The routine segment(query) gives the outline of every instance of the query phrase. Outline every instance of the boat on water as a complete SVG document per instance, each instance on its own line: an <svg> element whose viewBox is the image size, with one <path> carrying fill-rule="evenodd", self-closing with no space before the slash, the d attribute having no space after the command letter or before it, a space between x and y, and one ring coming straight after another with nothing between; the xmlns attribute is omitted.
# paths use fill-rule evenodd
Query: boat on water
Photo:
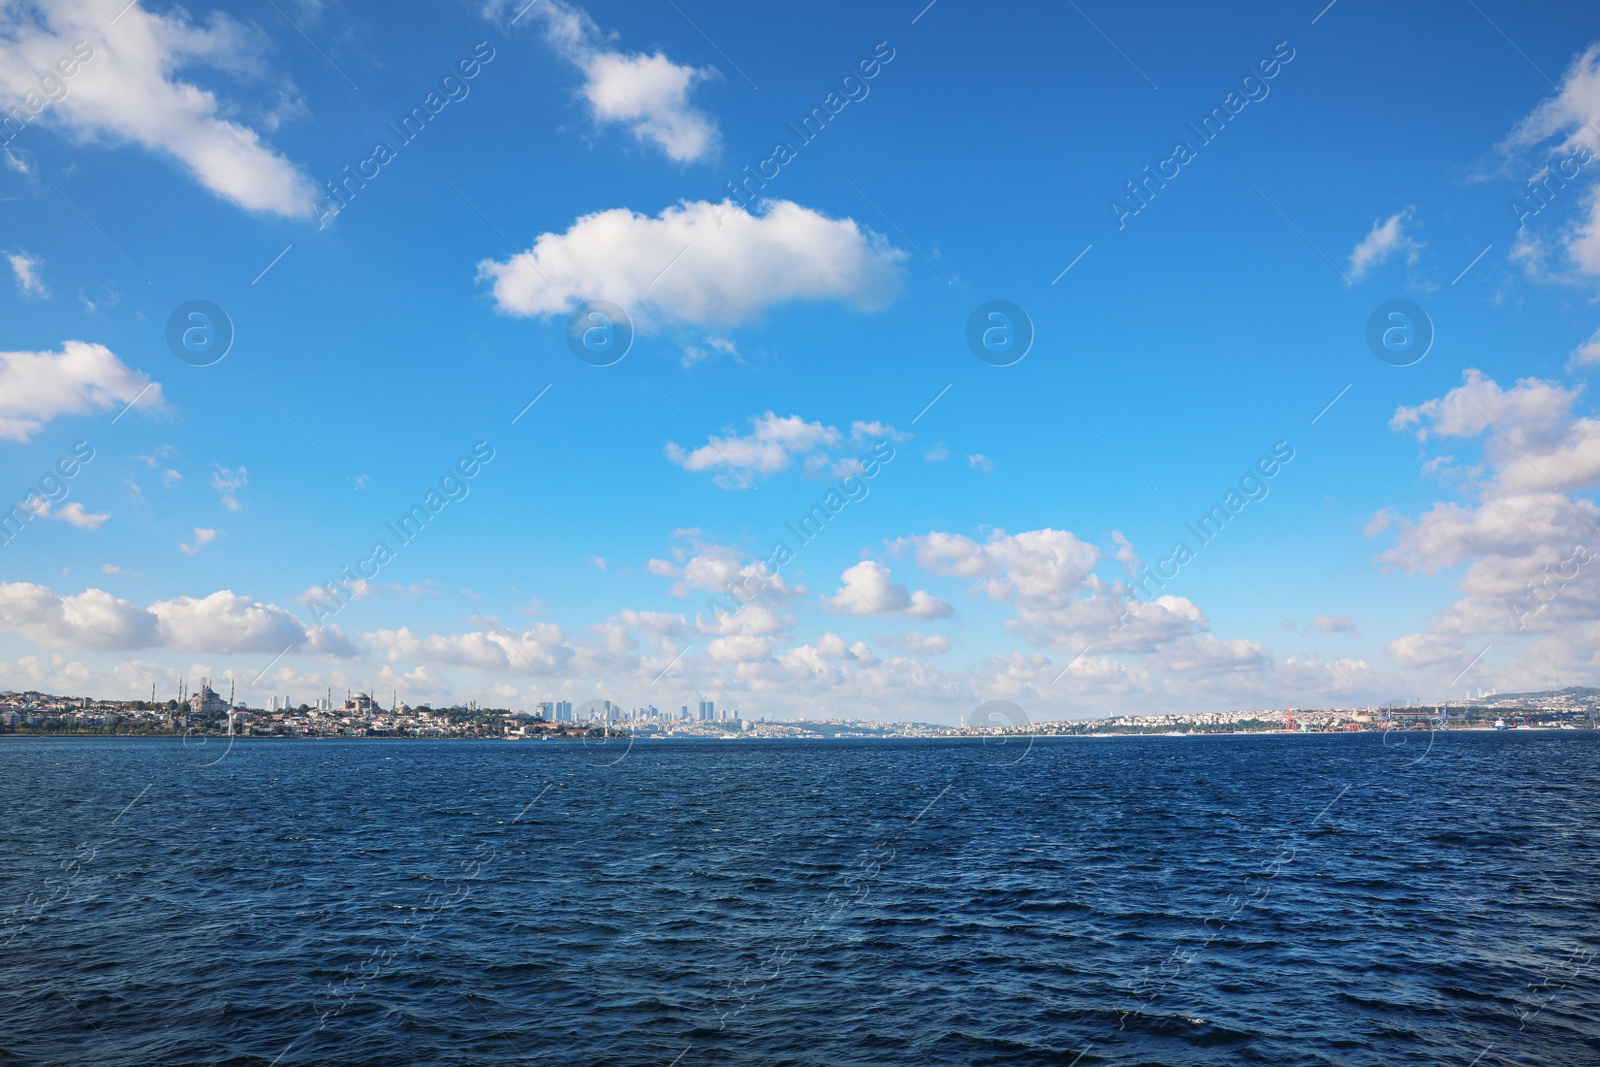
<svg viewBox="0 0 1600 1067"><path fill-rule="evenodd" d="M1502 731L1508 729L1506 722L1502 719L1496 719L1493 725L1493 728L1498 731Z"/></svg>

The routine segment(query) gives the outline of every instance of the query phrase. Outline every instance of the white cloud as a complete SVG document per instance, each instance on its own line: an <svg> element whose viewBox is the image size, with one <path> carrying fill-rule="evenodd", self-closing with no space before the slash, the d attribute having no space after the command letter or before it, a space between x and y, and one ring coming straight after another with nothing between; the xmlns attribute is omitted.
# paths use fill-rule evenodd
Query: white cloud
<svg viewBox="0 0 1600 1067"><path fill-rule="evenodd" d="M618 621L634 629L645 631L653 637L662 638L672 638L682 636L691 632L692 628L686 618L680 614L625 609L612 617Z"/></svg>
<svg viewBox="0 0 1600 1067"><path fill-rule="evenodd" d="M721 595L737 590L742 598L780 604L785 604L806 593L805 587L789 585L779 573L768 576L764 565L733 547L708 543L691 538L690 546L673 548L674 560L651 559L646 566L651 574L676 579L668 591L675 596L684 597L698 591Z"/></svg>
<svg viewBox="0 0 1600 1067"><path fill-rule="evenodd" d="M753 489L757 480L789 468L797 458L803 458L805 473L812 475L827 473L839 478L861 473L861 460L854 456L833 457L828 451L848 445L857 448L879 441L903 441L909 436L881 422L854 421L848 438L833 426L807 421L797 415L780 417L771 411L751 418L752 432L742 435L729 429L724 436L712 436L705 445L690 449L669 441L664 453L671 462L691 472L714 471L713 483L727 490Z"/></svg>
<svg viewBox="0 0 1600 1067"><path fill-rule="evenodd" d="M45 297L49 295L48 290L40 277L40 271L43 265L42 260L22 252L6 253L20 292L26 297Z"/></svg>
<svg viewBox="0 0 1600 1067"><path fill-rule="evenodd" d="M1576 371L1584 367L1600 366L1600 329L1597 329L1587 340L1572 352L1567 365L1568 371Z"/></svg>
<svg viewBox="0 0 1600 1067"><path fill-rule="evenodd" d="M1418 249L1424 247L1405 234L1403 227L1411 221L1414 209L1409 207L1385 220L1376 221L1369 232L1357 245L1350 255L1349 277L1352 282L1359 280L1369 271L1385 262L1398 252L1405 252L1408 264L1415 263Z"/></svg>
<svg viewBox="0 0 1600 1067"><path fill-rule="evenodd" d="M347 655L354 651L337 631L323 629L308 631L293 615L274 605L261 603L224 589L201 599L180 597L141 607L94 588L64 598L48 587L24 583L0 583L0 631L16 634L38 644L104 650L107 644L120 651L159 648L172 651L225 654L248 653L276 654L287 648L333 655Z"/></svg>
<svg viewBox="0 0 1600 1067"><path fill-rule="evenodd" d="M1346 633L1357 634L1357 629L1353 616L1347 613L1336 616L1320 615L1313 620L1313 625L1319 630L1326 633Z"/></svg>
<svg viewBox="0 0 1600 1067"><path fill-rule="evenodd" d="M74 501L48 513L47 517L63 521L82 529L96 529L111 517L108 513L92 513L86 512L82 503Z"/></svg>
<svg viewBox="0 0 1600 1067"><path fill-rule="evenodd" d="M194 544L180 543L179 548L184 554L192 556L198 553L201 548L215 539L219 533L216 529L195 527L194 532Z"/></svg>
<svg viewBox="0 0 1600 1067"><path fill-rule="evenodd" d="M1397 411L1390 425L1396 429L1415 428L1420 441L1438 438L1482 439L1483 463L1469 469L1460 501L1438 501L1415 519L1400 517L1393 523L1395 543L1377 559L1411 573L1434 574L1449 568L1462 568L1456 585L1462 597L1439 612L1426 633L1409 635L1390 643L1390 656L1397 664L1451 673L1467 664L1486 634L1551 634L1558 638L1538 647L1542 663L1564 655L1569 669L1580 667L1592 654L1565 639L1600 619L1600 508L1579 494L1600 485L1600 420L1573 412L1582 390L1529 378L1506 390L1476 371L1467 371L1462 385L1439 398ZM1526 681L1528 671L1514 659L1497 670ZM1471 649L1462 641L1473 636Z"/></svg>
<svg viewBox="0 0 1600 1067"><path fill-rule="evenodd" d="M924 453L924 460L931 462L943 461L948 458L950 454L949 450L942 441L937 443Z"/></svg>
<svg viewBox="0 0 1600 1067"><path fill-rule="evenodd" d="M1594 147L1596 143L1596 131L1583 129L1600 115L1600 43L1596 43L1574 58L1554 96L1545 100L1513 129L1501 146L1502 151L1509 153L1528 149L1560 134L1564 139L1550 149L1558 152L1584 144Z"/></svg>
<svg viewBox="0 0 1600 1067"><path fill-rule="evenodd" d="M383 662L377 670L366 661L322 679L281 666L257 687L262 693L379 684L380 692L397 685L408 698L420 693L487 694L490 688L456 685L447 675L458 670L480 675L506 707L551 696L546 680L557 680L573 697L604 696L634 704L655 698L663 669L683 692L716 696L719 705L764 713L811 713L822 704L843 713L902 718L909 701L922 717L949 722L987 698L1018 700L1035 720L1073 712L1192 710L1315 701L1330 692L1351 693L1354 686L1393 692L1394 684L1379 685L1361 661L1341 660L1333 665L1293 657L1274 664L1257 643L1195 634L1168 643L1145 664L1122 661L1099 652L1080 655L1004 654L967 669L955 664L941 672L924 659L950 651L947 637L917 633L882 636L878 643L901 653L878 655L867 644L828 633L798 645L780 620L758 602L714 629L678 613L623 610L586 629L579 641L551 623L511 630L486 617L466 632L432 633L402 628L359 634L361 650L333 628L305 631L278 609L227 593L137 607L92 589L66 603L34 586L0 587L0 629L47 643L105 651L104 641L74 613L82 612L130 655L138 647L248 655L247 669L269 661L286 647L304 654L355 656L368 653ZM113 679L116 684L64 686L74 691L117 691L137 695L140 686ZM226 665L190 661L184 673L227 676ZM146 675L166 683L176 672L137 661ZM9 677L31 678L44 667L11 668ZM63 662L58 671L83 670Z"/></svg>
<svg viewBox="0 0 1600 1067"><path fill-rule="evenodd" d="M0 439L25 441L44 424L61 415L82 414L97 410L114 410L138 398L137 408L144 411L160 410L164 405L161 387L146 376L127 367L106 346L66 340L59 352L0 352Z"/></svg>
<svg viewBox="0 0 1600 1067"><path fill-rule="evenodd" d="M950 604L924 591L911 592L906 585L893 583L889 568L869 559L846 569L841 576L843 584L835 595L824 602L829 609L836 612L855 615L900 615L924 619L948 616L954 611Z"/></svg>
<svg viewBox="0 0 1600 1067"><path fill-rule="evenodd" d="M995 600L1012 597L1040 606L1058 606L1084 587L1102 552L1068 531L1046 528L1012 535L996 529L983 544L961 535L936 532L904 542L914 547L918 564L932 573L978 581L978 588Z"/></svg>
<svg viewBox="0 0 1600 1067"><path fill-rule="evenodd" d="M714 638L707 646L707 653L713 660L724 663L751 663L767 660L774 653L777 643L776 638L739 634Z"/></svg>
<svg viewBox="0 0 1600 1067"><path fill-rule="evenodd" d="M1559 195L1579 174L1574 153L1581 148L1600 154L1600 52L1600 43L1595 43L1577 56L1569 67L1555 95L1545 100L1510 132L1499 148L1512 160L1542 144L1544 158L1530 178L1546 195ZM1579 214L1562 229L1559 239L1571 263L1584 273L1600 273L1600 197L1591 192L1571 195ZM1528 228L1520 231L1513 255L1535 276L1544 274L1545 246ZM1530 191L1524 198L1532 207L1544 202ZM1595 163L1586 164L1592 173Z"/></svg>
<svg viewBox="0 0 1600 1067"><path fill-rule="evenodd" d="M490 630L448 635L416 635L407 626L394 630L379 630L363 634L364 640L392 662L407 660L492 673L565 674L574 657L574 648L567 642L565 632L554 623L538 623L515 633L500 626Z"/></svg>
<svg viewBox="0 0 1600 1067"><path fill-rule="evenodd" d="M231 470L218 464L213 464L213 472L210 485L220 494L221 503L229 510L239 511L242 507L235 494L248 485L248 473L246 468L242 466L236 470ZM169 484L164 473L163 484ZM177 474L174 470L165 474Z"/></svg>
<svg viewBox="0 0 1600 1067"><path fill-rule="evenodd" d="M179 161L208 191L247 209L287 215L306 215L315 187L293 164L263 144L256 131L230 117L236 110L190 80L180 80L179 71L203 65L237 74L253 72L254 36L224 14L213 14L206 25L193 24L182 7L157 14L136 3L125 6L120 0L11 0L0 14L0 90L37 114L33 121L63 127L81 142L129 141ZM75 43L83 41L94 51L86 60L80 47L74 76L60 80L66 94L49 103L38 91L39 81L63 59L73 60Z"/></svg>
<svg viewBox="0 0 1600 1067"><path fill-rule="evenodd" d="M1065 600L1056 606L1029 599L1018 600L1018 619L1007 628L1034 644L1060 652L1076 652L1091 646L1102 652L1150 653L1161 652L1165 657L1177 643L1206 633L1210 623L1198 606L1186 598L1166 594L1145 602L1120 587L1104 588Z"/></svg>
<svg viewBox="0 0 1600 1067"><path fill-rule="evenodd" d="M724 338L714 336L706 338L706 343L711 349L729 356L736 362L742 363L735 342ZM684 368L691 367L707 359L712 354L705 349L695 345L687 345L680 362Z"/></svg>
<svg viewBox="0 0 1600 1067"><path fill-rule="evenodd" d="M148 648L158 644L159 621L152 613L97 589L90 589L71 597L61 598L50 588L27 583L0 583L0 628L41 644L83 648L104 647L107 642L116 648Z"/></svg>
<svg viewBox="0 0 1600 1067"><path fill-rule="evenodd" d="M6 148L4 153L5 163L7 168L26 177L32 177L36 175L36 170L24 157L13 152L10 148Z"/></svg>
<svg viewBox="0 0 1600 1067"><path fill-rule="evenodd" d="M718 153L720 138L714 119L690 103L690 92L701 82L722 77L715 68L698 68L677 64L661 53L629 53L606 48L607 38L584 11L557 0L543 0L531 13L544 21L547 38L557 51L585 75L581 92L597 124L618 124L629 130L639 142L653 145L675 162L686 163L709 160Z"/></svg>
<svg viewBox="0 0 1600 1067"><path fill-rule="evenodd" d="M652 142L675 162L697 162L717 155L719 140L715 122L688 102L690 90L700 81L720 76L713 68L699 69L677 65L660 53L631 55L613 52L595 54L583 64L587 78L583 91L598 120L620 123L628 127L638 140Z"/></svg>
<svg viewBox="0 0 1600 1067"><path fill-rule="evenodd" d="M57 653L47 658L39 656L21 656L14 662L0 662L0 669L17 689L28 688L50 693L69 694L73 693L124 694L143 693L148 695L149 685L134 675L133 686L111 684L112 678L92 670L84 663L69 660Z"/></svg>
<svg viewBox="0 0 1600 1067"><path fill-rule="evenodd" d="M151 604L150 612L158 618L162 645L175 650L228 654L245 652L277 653L288 647L301 647L309 641L306 628L292 615L281 608L257 602L228 590L222 590L200 599L181 597Z"/></svg>
<svg viewBox="0 0 1600 1067"><path fill-rule="evenodd" d="M935 656L947 653L952 645L949 639L942 635L928 635L913 631L908 631L885 639L890 643L906 647L925 656Z"/></svg>
<svg viewBox="0 0 1600 1067"><path fill-rule="evenodd" d="M1258 672L1271 665L1271 657L1263 646L1256 642L1245 639L1221 639L1210 633L1196 633L1167 645L1162 651L1162 665L1166 668L1178 672L1209 671L1241 671Z"/></svg>
<svg viewBox="0 0 1600 1067"><path fill-rule="evenodd" d="M1600 419L1575 417L1572 410L1582 391L1539 379L1523 379L1507 391L1475 369L1464 371L1464 383L1444 396L1414 407L1400 407L1390 421L1392 430L1416 426L1419 442L1437 436L1485 439L1485 455L1495 474L1482 490L1494 496L1522 492L1567 491L1589 487L1600 481Z"/></svg>
<svg viewBox="0 0 1600 1067"><path fill-rule="evenodd" d="M542 233L530 248L503 262L487 258L478 265L479 279L491 281L498 309L507 314L549 316L563 314L588 299L606 299L623 306L641 327L656 319L704 324L732 324L752 319L769 307L795 300L836 300L868 310L885 306L898 291L904 254L850 218L832 219L793 202L764 201L761 214L752 214L736 203L683 202L653 218L621 207L580 217L565 233Z"/></svg>
<svg viewBox="0 0 1600 1067"><path fill-rule="evenodd" d="M1400 666L1410 668L1436 668L1464 663L1469 656L1459 639L1432 634L1412 634L1399 637L1388 643L1387 650L1392 660Z"/></svg>
<svg viewBox="0 0 1600 1067"><path fill-rule="evenodd" d="M918 565L932 573L974 581L971 593L1014 602L1017 617L1006 628L1034 645L1077 654L1090 645L1101 651L1170 654L1176 644L1206 634L1209 622L1199 608L1185 598L1167 595L1143 602L1123 582L1109 583L1094 572L1107 553L1068 531L1047 528L1011 535L996 529L983 544L963 536L937 532L894 542L892 552L913 548ZM1111 558L1119 560L1130 573L1138 570L1138 560L1120 534L1112 535L1119 547Z"/></svg>
<svg viewBox="0 0 1600 1067"><path fill-rule="evenodd" d="M683 614L625 609L590 629L601 635L608 649L623 652L633 649L637 644L632 635L642 635L649 646L662 660L656 671L660 671L683 650L685 640L690 639L698 630Z"/></svg>
<svg viewBox="0 0 1600 1067"><path fill-rule="evenodd" d="M993 467L993 462L981 453L977 453L966 456L969 466L973 469L988 472L992 471Z"/></svg>
<svg viewBox="0 0 1600 1067"><path fill-rule="evenodd" d="M796 617L781 610L781 593L765 601L756 599L729 613L696 613L695 624L698 632L708 636L774 638L773 645L780 639L791 639ZM724 602L731 606L734 602L729 599Z"/></svg>
<svg viewBox="0 0 1600 1067"><path fill-rule="evenodd" d="M894 427L879 420L868 421L856 420L851 423L851 440L856 443L886 440L900 442L910 440L912 435L898 430Z"/></svg>
<svg viewBox="0 0 1600 1067"><path fill-rule="evenodd" d="M365 601L379 599L382 590L378 584L357 578L337 585L313 585L294 597L296 601L308 607L318 602L329 602L336 603L341 599L353 601Z"/></svg>
<svg viewBox="0 0 1600 1067"><path fill-rule="evenodd" d="M745 436L732 433L722 437L712 436L706 445L690 450L669 442L665 448L667 459L688 471L718 470L714 482L725 489L753 488L751 474L767 476L790 467L795 457L837 446L843 441L839 431L820 422L808 422L797 415L780 417L769 411L752 419L753 431Z"/></svg>

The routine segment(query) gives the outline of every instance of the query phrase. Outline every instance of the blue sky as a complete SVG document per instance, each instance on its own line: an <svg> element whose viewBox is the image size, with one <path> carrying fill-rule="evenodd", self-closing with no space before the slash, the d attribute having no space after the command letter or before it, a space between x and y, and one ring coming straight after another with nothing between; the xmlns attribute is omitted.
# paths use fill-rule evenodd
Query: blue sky
<svg viewBox="0 0 1600 1067"><path fill-rule="evenodd" d="M1196 11L1187 5L823 4L781 11L712 4L193 4L60 0L0 3L0 86L12 111L0 181L6 278L0 358L0 467L13 520L0 554L0 687L135 696L205 675L236 678L249 700L372 687L415 702L609 699L670 707L708 696L753 715L852 714L947 721L996 696L1042 719L1125 711L1367 703L1597 680L1600 432L1592 400L1600 259L1600 13L1574 5L1397 11L1360 0ZM1368 349L1368 316L1391 299L1418 305L1436 334L1424 359L1398 368ZM1035 338L1020 362L995 367L967 347L968 316L996 298L1023 308ZM624 307L635 339L619 363L579 359L568 346L568 318L588 299ZM194 299L222 308L235 335L224 359L180 358L167 344L169 318ZM833 489L842 503L808 544L786 530ZM1135 584L1181 542L1189 549L1162 586ZM1229 517L1209 544L1186 528L1215 505ZM430 517L408 544L387 527L417 505ZM1142 206L1126 198L1147 167L1169 175ZM335 213L325 185L366 173ZM1207 142L1192 129L1215 107L1227 123ZM1276 448L1273 474L1226 498ZM793 127L816 108L828 121L808 142ZM393 128L417 107L427 123L407 141ZM82 441L92 460L56 468ZM794 553L769 574L776 540Z"/></svg>

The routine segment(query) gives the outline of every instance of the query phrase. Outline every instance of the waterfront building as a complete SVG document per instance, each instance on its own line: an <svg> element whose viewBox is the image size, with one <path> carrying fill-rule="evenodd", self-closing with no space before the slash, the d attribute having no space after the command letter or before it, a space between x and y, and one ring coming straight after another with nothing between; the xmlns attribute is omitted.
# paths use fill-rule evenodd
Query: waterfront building
<svg viewBox="0 0 1600 1067"><path fill-rule="evenodd" d="M218 695L209 684L209 679L205 679L199 691L190 696L188 703L189 710L193 714L210 714L226 712L230 709L228 701Z"/></svg>

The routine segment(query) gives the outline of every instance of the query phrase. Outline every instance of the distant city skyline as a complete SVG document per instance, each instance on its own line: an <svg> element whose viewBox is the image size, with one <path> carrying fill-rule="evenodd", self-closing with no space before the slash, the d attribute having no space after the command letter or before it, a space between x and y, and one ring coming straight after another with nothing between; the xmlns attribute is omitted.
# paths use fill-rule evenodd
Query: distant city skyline
<svg viewBox="0 0 1600 1067"><path fill-rule="evenodd" d="M0 471L0 688L147 698L205 678L247 702L352 690L424 704L530 708L542 701L754 713L957 723L988 699L1012 700L1035 721L1248 707L1361 706L1600 682L1600 424L1593 387L1600 354L1600 9L1384 11L1381 32L1361 5L1240 3L1227 18L1174 2L1133 9L831 3L790 10L491 0L362 11L331 2L0 1Z"/></svg>

